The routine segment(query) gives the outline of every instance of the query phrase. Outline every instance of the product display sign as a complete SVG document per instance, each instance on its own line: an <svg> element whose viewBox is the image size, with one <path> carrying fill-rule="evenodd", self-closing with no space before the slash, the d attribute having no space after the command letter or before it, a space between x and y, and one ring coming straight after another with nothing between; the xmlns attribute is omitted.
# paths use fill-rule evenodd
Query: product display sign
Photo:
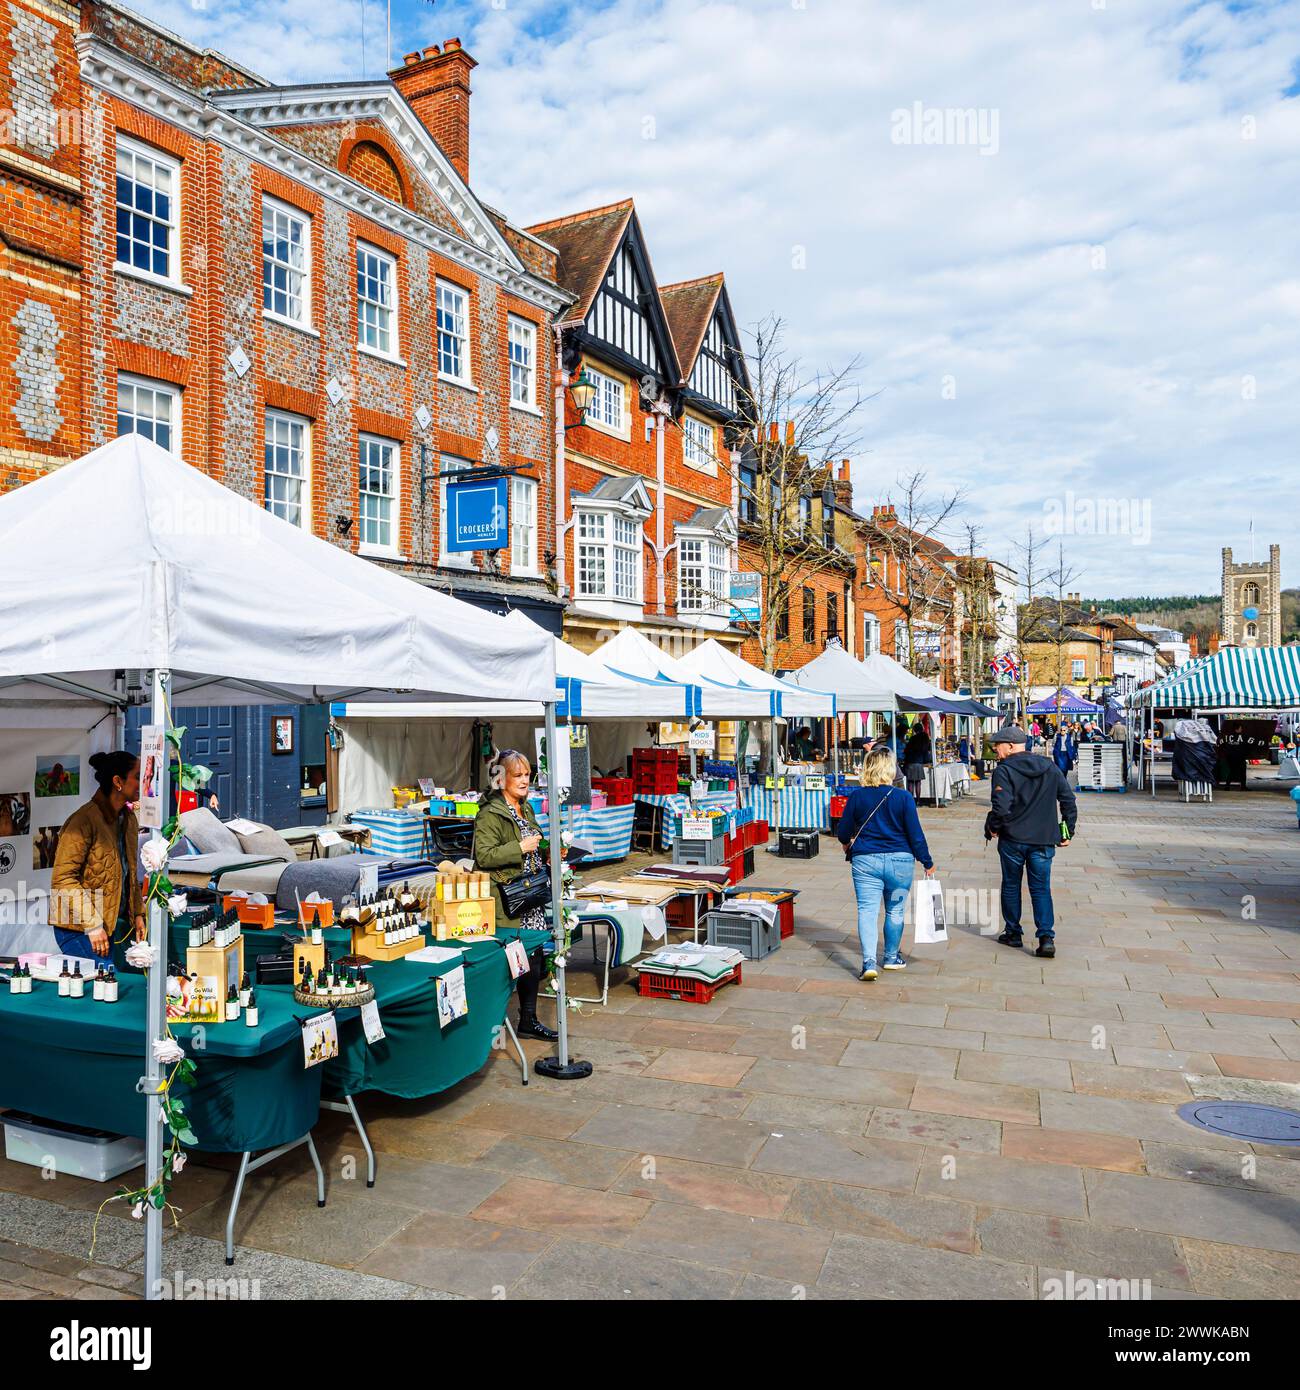
<svg viewBox="0 0 1300 1390"><path fill-rule="evenodd" d="M684 840L705 841L713 839L713 818L706 816L684 816L681 821L682 826L681 835Z"/></svg>
<svg viewBox="0 0 1300 1390"><path fill-rule="evenodd" d="M505 953L512 981L528 973L530 967L526 950L521 941L515 939L506 943Z"/></svg>
<svg viewBox="0 0 1300 1390"><path fill-rule="evenodd" d="M358 868L358 884L357 891L360 898L374 897L378 892L378 862L370 863L363 863Z"/></svg>
<svg viewBox="0 0 1300 1390"><path fill-rule="evenodd" d="M688 746L691 751L712 752L715 742L715 731L712 725L706 725L701 727L690 730L688 737Z"/></svg>
<svg viewBox="0 0 1300 1390"><path fill-rule="evenodd" d="M468 1004L464 966L458 966L436 980L438 1014L440 1026L445 1029L454 1020L468 1014Z"/></svg>
<svg viewBox="0 0 1300 1390"><path fill-rule="evenodd" d="M807 774L804 779L805 788L809 790L825 790L827 785L825 775L817 774Z"/></svg>
<svg viewBox="0 0 1300 1390"><path fill-rule="evenodd" d="M159 828L163 825L162 802L162 781L166 767L164 745L164 731L162 726L151 725L141 728L140 797L136 810L138 826L145 829Z"/></svg>
<svg viewBox="0 0 1300 1390"><path fill-rule="evenodd" d="M302 1033L305 1068L311 1068L339 1056L337 1021L333 1011L307 1017L302 1022Z"/></svg>
<svg viewBox="0 0 1300 1390"><path fill-rule="evenodd" d="M447 551L460 552L503 549L509 545L508 505L508 478L500 477L479 481L468 478L446 483Z"/></svg>

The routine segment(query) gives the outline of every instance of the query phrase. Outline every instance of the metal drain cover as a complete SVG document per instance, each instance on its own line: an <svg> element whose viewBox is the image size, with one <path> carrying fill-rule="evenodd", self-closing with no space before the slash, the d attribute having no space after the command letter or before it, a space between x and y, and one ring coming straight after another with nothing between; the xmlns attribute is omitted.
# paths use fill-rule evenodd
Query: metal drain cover
<svg viewBox="0 0 1300 1390"><path fill-rule="evenodd" d="M1192 1125L1217 1134L1254 1143L1291 1145L1300 1145L1300 1112L1274 1106L1242 1102L1199 1100L1180 1105L1177 1114Z"/></svg>

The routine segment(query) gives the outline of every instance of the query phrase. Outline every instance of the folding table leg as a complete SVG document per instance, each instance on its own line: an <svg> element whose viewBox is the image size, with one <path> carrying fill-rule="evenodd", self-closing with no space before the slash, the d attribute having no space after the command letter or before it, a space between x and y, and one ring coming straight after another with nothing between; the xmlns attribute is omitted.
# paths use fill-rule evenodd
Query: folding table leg
<svg viewBox="0 0 1300 1390"><path fill-rule="evenodd" d="M323 1208L326 1204L325 1179L323 1169L310 1131L304 1139L317 1174L318 1206Z"/></svg>
<svg viewBox="0 0 1300 1390"><path fill-rule="evenodd" d="M320 1103L320 1108L350 1115L367 1155L368 1169L367 1188L374 1188L376 1176L376 1158L365 1128L355 1104L353 1096L347 1094L341 1101L324 1099Z"/></svg>
<svg viewBox="0 0 1300 1390"><path fill-rule="evenodd" d="M234 1253L233 1230L242 1194L242 1190L252 1155L248 1150L242 1153L234 1191L226 1223L226 1246L225 1261L227 1266L234 1265Z"/></svg>
<svg viewBox="0 0 1300 1390"><path fill-rule="evenodd" d="M520 1059L522 1078L522 1084L526 1087L529 1083L529 1074L527 1057L523 1050L517 1035L507 1015L503 1022L512 1043Z"/></svg>

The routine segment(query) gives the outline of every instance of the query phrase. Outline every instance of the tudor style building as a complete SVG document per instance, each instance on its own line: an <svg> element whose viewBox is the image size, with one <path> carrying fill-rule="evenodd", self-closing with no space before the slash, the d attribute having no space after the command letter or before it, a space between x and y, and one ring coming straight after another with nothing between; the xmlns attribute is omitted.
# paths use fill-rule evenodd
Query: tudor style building
<svg viewBox="0 0 1300 1390"><path fill-rule="evenodd" d="M557 492L568 504L557 516L553 543L560 595L572 600L565 616L565 637L584 650L594 650L623 626L634 625L667 650L681 653L710 635L737 646L744 635L733 626L729 584L736 565L735 483L732 432L749 378L723 276L658 287L634 205L630 200L532 226L529 233L557 250L559 283L575 301L560 324L561 378L557 391ZM579 382L593 399L580 413L572 394Z"/></svg>
<svg viewBox="0 0 1300 1390"><path fill-rule="evenodd" d="M0 184L5 206L0 264L0 483L12 488L127 431L137 431L290 522L383 565L496 610L517 606L558 633L562 608L546 569L555 529L552 321L570 301L556 283L556 253L479 202L469 184L470 58L456 39L411 55L385 79L281 88L110 3L15 0L0 15L0 64L14 117L0 134ZM470 556L446 548L443 476L481 463L510 469L511 547Z"/></svg>

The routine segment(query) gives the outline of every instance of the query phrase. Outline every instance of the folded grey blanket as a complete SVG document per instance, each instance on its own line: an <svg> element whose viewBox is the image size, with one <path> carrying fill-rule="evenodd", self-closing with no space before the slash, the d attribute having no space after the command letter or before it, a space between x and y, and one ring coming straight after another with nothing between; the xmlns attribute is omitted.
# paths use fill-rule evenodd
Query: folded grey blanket
<svg viewBox="0 0 1300 1390"><path fill-rule="evenodd" d="M276 907L282 909L294 910L298 900L305 899L313 891L333 901L336 910L341 908L346 897L357 893L360 865L377 864L381 883L395 872L408 874L430 867L422 861L398 857L389 858L358 853L333 857L297 862L286 865L276 890Z"/></svg>

